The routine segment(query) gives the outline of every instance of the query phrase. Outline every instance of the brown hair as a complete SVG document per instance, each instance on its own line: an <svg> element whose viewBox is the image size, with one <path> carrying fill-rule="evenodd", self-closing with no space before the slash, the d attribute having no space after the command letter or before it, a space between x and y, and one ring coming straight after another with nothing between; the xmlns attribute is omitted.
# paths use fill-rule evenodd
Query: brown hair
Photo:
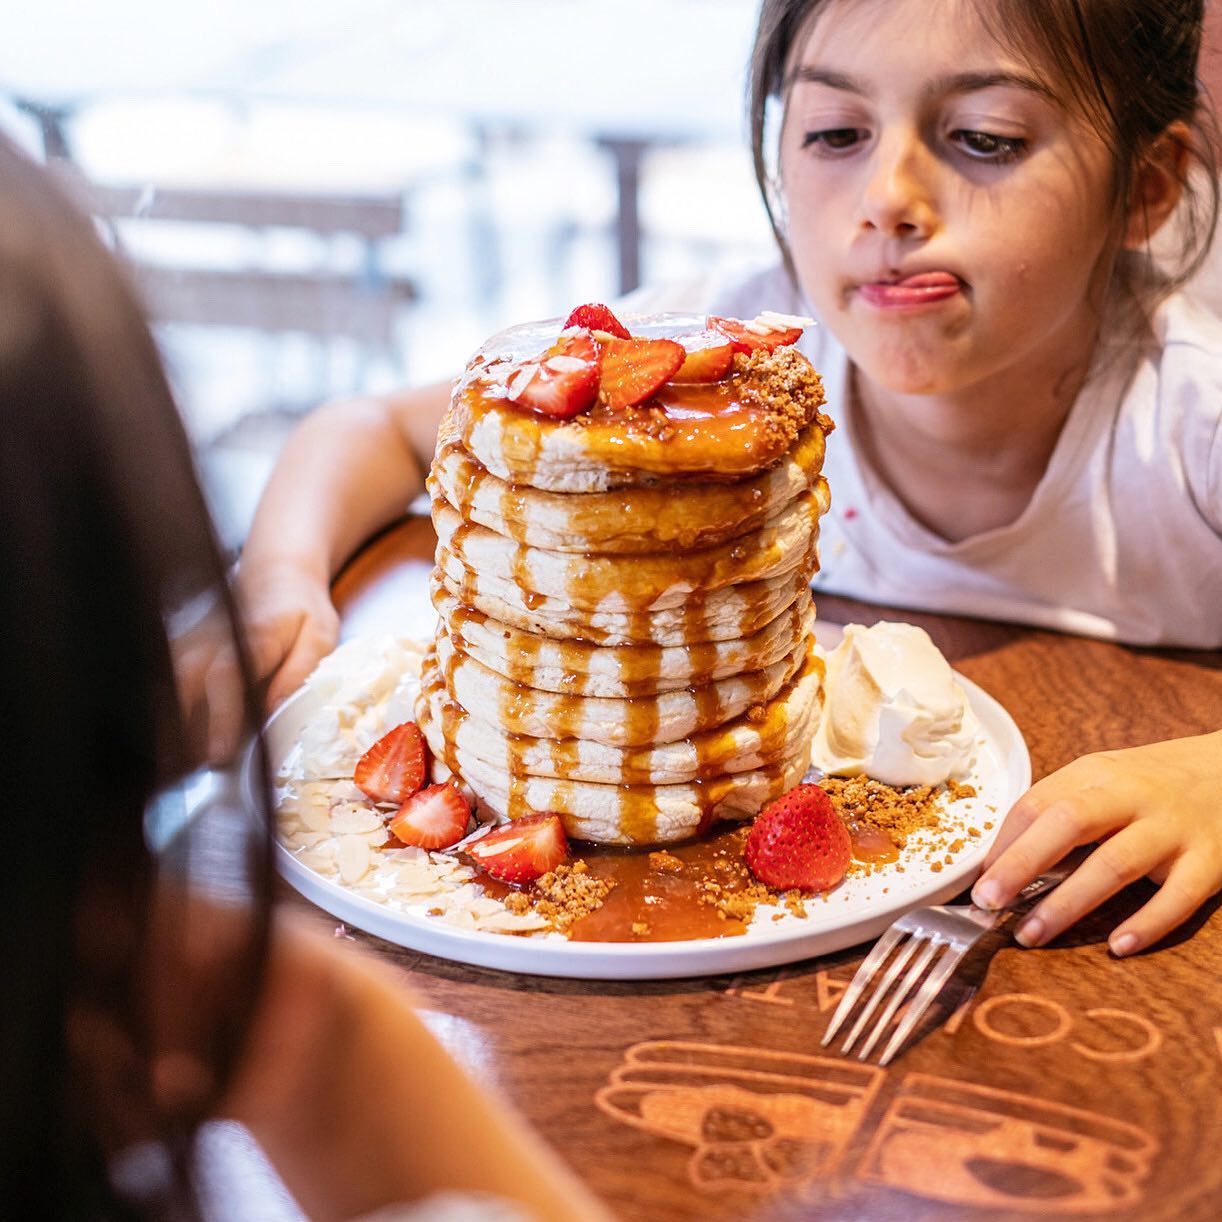
<svg viewBox="0 0 1222 1222"><path fill-rule="evenodd" d="M1189 280L1208 254L1219 212L1218 139L1211 103L1197 77L1205 0L995 0L983 16L996 38L1049 68L1062 101L1081 110L1104 138L1112 154L1115 171L1115 211L1119 233L1135 170L1172 124L1183 123L1189 132L1183 148L1202 172L1187 179L1177 212L1182 228L1182 253L1177 265L1158 276L1146 252L1127 252L1115 262L1116 287L1137 295L1147 306ZM748 110L755 172L773 230L791 275L795 275L780 208L783 201L767 161L769 101L785 103L792 57L828 0L762 0L748 82Z"/></svg>
<svg viewBox="0 0 1222 1222"><path fill-rule="evenodd" d="M266 786L254 757L251 812L230 808L223 877L234 918L219 972L195 971L192 897L205 877L199 859L217 823L187 806L179 783L196 768L172 641L183 609L211 619L238 659L232 683L248 729L259 722L224 567L193 467L190 448L141 309L113 257L46 172L0 135L0 588L0 669L5 685L0 728L6 778L6 913L0 931L6 982L0 1037L0 1217L107 1218L192 1210L189 1176L191 1140L236 1062L259 987L267 937L272 863ZM166 1052L193 1054L207 1080L186 1102L168 1105L154 1088L154 1058ZM157 1150L159 1174L115 1190L115 1156L136 1147ZM167 993L190 1012L189 1042L164 1042Z"/></svg>

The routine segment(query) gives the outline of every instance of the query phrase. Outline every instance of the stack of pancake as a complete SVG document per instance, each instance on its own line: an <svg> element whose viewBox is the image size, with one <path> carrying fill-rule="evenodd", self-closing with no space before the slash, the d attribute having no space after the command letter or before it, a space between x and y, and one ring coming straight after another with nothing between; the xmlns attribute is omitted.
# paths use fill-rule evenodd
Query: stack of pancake
<svg viewBox="0 0 1222 1222"><path fill-rule="evenodd" d="M536 324L503 332L475 357L454 391L428 481L438 542L432 592L440 623L426 663L417 714L432 752L435 780L454 775L486 811L510 819L537 812L559 812L571 837L602 843L657 844L692 837L718 819L748 817L803 777L821 707L822 664L813 651L810 578L817 569L818 519L829 503L821 468L830 421L820 413L822 386L806 358L791 346L736 356L730 374L713 384L666 384L641 405L612 411L599 405L570 419L553 419L510 402L506 388L515 370L556 340L557 325ZM704 318L657 316L629 320L633 335L682 337L702 330Z"/></svg>

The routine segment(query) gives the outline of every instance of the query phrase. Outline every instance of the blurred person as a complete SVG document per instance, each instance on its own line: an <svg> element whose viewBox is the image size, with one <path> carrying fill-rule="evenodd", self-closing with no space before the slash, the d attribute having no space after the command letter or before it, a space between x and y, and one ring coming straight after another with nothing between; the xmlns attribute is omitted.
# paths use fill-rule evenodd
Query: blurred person
<svg viewBox="0 0 1222 1222"><path fill-rule="evenodd" d="M427 1032L392 973L361 954L271 912L272 867L269 794L255 698L225 574L184 434L144 318L109 251L41 169L0 136L0 573L0 663L6 687L2 736L9 782L6 911L2 937L6 1003L0 1009L0 1216L7 1218L188 1218L200 1215L192 1145L205 1119L226 1116L247 1125L310 1218L436 1217L434 1193L456 1191L475 1219L603 1219L606 1213L521 1119L471 1083ZM225 703L243 724L242 748L209 735L208 700ZM190 685L176 667L202 636L222 661ZM234 1199L230 1217L252 1216Z"/></svg>

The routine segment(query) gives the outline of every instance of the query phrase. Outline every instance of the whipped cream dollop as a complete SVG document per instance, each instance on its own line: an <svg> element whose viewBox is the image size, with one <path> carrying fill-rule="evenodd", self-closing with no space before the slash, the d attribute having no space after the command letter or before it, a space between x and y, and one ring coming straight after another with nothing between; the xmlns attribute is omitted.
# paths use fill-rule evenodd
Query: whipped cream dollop
<svg viewBox="0 0 1222 1222"><path fill-rule="evenodd" d="M872 626L846 625L842 641L828 654L823 715L812 745L812 763L828 775L865 775L893 786L935 785L967 776L975 759L980 726L947 661L924 630L908 623L880 622Z"/></svg>

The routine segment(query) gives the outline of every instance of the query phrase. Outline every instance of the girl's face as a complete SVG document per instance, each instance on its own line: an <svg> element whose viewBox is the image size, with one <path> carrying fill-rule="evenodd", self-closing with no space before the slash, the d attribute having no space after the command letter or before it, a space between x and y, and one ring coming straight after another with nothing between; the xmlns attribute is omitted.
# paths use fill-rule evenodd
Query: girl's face
<svg viewBox="0 0 1222 1222"><path fill-rule="evenodd" d="M1069 112L1050 95L1032 66L1008 54L984 31L969 0L831 0L795 55L779 154L792 254L806 296L866 377L898 393L927 395L949 393L1042 363L1048 373L1077 362L1094 341L1099 297L1112 241L1112 162L1106 145L1084 118Z"/></svg>

